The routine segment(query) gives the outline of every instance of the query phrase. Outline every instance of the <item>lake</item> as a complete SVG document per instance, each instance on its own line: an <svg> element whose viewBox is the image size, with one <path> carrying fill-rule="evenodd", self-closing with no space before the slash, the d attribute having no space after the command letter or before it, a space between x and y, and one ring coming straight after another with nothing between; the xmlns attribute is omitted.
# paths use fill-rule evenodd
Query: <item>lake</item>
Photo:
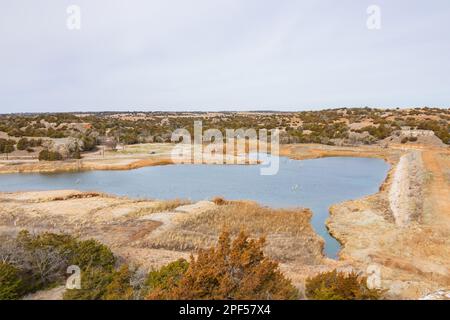
<svg viewBox="0 0 450 320"><path fill-rule="evenodd" d="M0 175L0 191L13 191L70 189L98 191L129 197L163 199L183 198L194 201L210 199L218 195L230 200L245 199L254 200L265 205L275 207L309 207L313 212L312 224L317 233L325 239L325 255L335 259L340 249L340 244L328 234L325 223L329 213L328 209L333 204L347 200L359 198L377 192L389 169L389 165L381 159L365 158L335 157L299 161L281 157L279 173L271 176L260 175L259 165L175 165L148 167L126 171L95 171L49 174L10 174Z"/></svg>

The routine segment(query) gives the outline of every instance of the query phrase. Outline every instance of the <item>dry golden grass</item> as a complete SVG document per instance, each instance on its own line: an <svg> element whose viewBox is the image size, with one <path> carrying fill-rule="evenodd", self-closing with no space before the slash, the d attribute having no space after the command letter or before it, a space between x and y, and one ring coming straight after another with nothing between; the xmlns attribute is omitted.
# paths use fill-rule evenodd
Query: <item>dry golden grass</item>
<svg viewBox="0 0 450 320"><path fill-rule="evenodd" d="M124 166L123 169L126 170L132 169L136 169L148 166L156 166L169 165L174 164L172 160L170 159L166 159L160 158L162 159L143 159Z"/></svg>
<svg viewBox="0 0 450 320"><path fill-rule="evenodd" d="M314 232L310 224L311 212L307 209L274 209L260 206L252 202L245 202L227 201L226 203L200 214L187 214L177 218L174 222L174 226L151 240L146 244L154 248L162 248L172 250L195 250L208 247L215 244L221 231L225 229L236 235L239 231L244 230L254 237L265 236L267 241L266 253L273 258L283 262L293 261L293 260L305 263L314 263L319 261L322 256L323 241Z"/></svg>
<svg viewBox="0 0 450 320"><path fill-rule="evenodd" d="M171 199L173 200L158 201L152 206L141 208L133 212L132 214L128 215L128 218L134 218L143 216L148 215L153 213L166 212L171 211L175 209L180 206L187 205L193 203L188 200L182 199Z"/></svg>
<svg viewBox="0 0 450 320"><path fill-rule="evenodd" d="M55 198L44 200L47 201L62 201L74 199L79 199L92 198L97 197L106 196L105 194L97 192L84 192L82 193L76 193L65 196L53 197Z"/></svg>

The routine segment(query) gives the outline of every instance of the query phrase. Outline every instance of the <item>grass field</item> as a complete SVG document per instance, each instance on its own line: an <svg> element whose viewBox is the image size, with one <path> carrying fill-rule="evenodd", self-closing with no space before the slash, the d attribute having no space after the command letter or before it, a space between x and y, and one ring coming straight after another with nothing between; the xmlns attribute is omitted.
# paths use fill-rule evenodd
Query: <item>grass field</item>
<svg viewBox="0 0 450 320"><path fill-rule="evenodd" d="M173 250L192 250L209 247L215 243L220 232L225 229L236 235L240 230L244 230L255 237L265 236L267 241L266 253L281 262L296 261L306 263L314 263L321 254L323 243L322 239L315 235L309 222L312 214L308 209L273 209L261 206L252 202L236 202L226 202L200 214L189 214L180 216L175 219L173 227L151 239L147 244L152 247Z"/></svg>

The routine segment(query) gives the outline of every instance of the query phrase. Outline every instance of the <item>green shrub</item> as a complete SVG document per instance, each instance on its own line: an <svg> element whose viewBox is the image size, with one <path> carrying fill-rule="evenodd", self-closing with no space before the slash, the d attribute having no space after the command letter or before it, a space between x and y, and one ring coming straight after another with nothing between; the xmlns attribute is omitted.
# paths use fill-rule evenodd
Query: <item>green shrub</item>
<svg viewBox="0 0 450 320"><path fill-rule="evenodd" d="M81 272L81 289L70 289L66 290L63 296L63 299L68 300L99 300L103 298L106 294L108 285L110 284L113 278L113 273L108 270L107 272L101 268L87 268Z"/></svg>
<svg viewBox="0 0 450 320"><path fill-rule="evenodd" d="M89 267L81 272L81 289L67 289L62 297L66 300L130 300L134 298L134 291L131 285L131 281L133 273L126 264L121 267L121 268L115 271L97 267Z"/></svg>
<svg viewBox="0 0 450 320"><path fill-rule="evenodd" d="M131 285L131 280L133 273L126 264L121 267L121 268L113 273L111 281L106 287L106 291L102 299L107 300L129 300L133 299L134 295L134 291Z"/></svg>
<svg viewBox="0 0 450 320"><path fill-rule="evenodd" d="M97 140L95 137L89 136L84 136L82 137L83 145L83 150L86 151L90 151L95 149L97 145Z"/></svg>
<svg viewBox="0 0 450 320"><path fill-rule="evenodd" d="M61 129L58 129L56 130L52 128L49 128L48 127L46 136L52 138L62 138L66 137L66 136L65 132Z"/></svg>
<svg viewBox="0 0 450 320"><path fill-rule="evenodd" d="M136 144L139 142L137 134L134 132L133 132L121 136L120 139L121 142L128 145Z"/></svg>
<svg viewBox="0 0 450 320"><path fill-rule="evenodd" d="M167 297L169 292L175 288L179 286L179 283L183 276L186 272L190 264L184 259L179 259L179 260L172 262L158 270L152 271L149 273L145 283L146 290L154 296L159 296L160 298Z"/></svg>
<svg viewBox="0 0 450 320"><path fill-rule="evenodd" d="M393 128L382 123L378 127L374 126L367 126L357 131L362 132L367 131L369 134L380 140L384 139L391 135L392 131L393 133Z"/></svg>
<svg viewBox="0 0 450 320"><path fill-rule="evenodd" d="M197 258L192 257L185 273L176 273L174 278L170 271L166 290L151 290L148 299L181 299L185 300L200 299L218 299L251 300L255 299L274 300L297 299L298 291L292 284L280 271L277 263L268 258L264 255L263 248L265 242L264 238L257 240L250 239L243 231L232 241L228 232L223 232L219 239L217 246L200 251ZM184 262L179 262L180 266L176 266L175 270L184 271ZM160 278L163 287L165 278ZM161 283L156 276L156 284Z"/></svg>
<svg viewBox="0 0 450 320"><path fill-rule="evenodd" d="M22 138L18 141L17 145L17 149L20 150L25 150L27 149L29 145L28 143L28 139L24 138Z"/></svg>
<svg viewBox="0 0 450 320"><path fill-rule="evenodd" d="M62 155L58 152L54 151L50 151L45 149L39 153L39 161L58 161L63 159Z"/></svg>
<svg viewBox="0 0 450 320"><path fill-rule="evenodd" d="M360 277L354 273L347 274L338 272L336 270L320 274L312 278L307 279L306 284L306 295L308 299L319 300L378 300L382 298L383 291L375 289L369 289L366 283L367 279L364 277Z"/></svg>
<svg viewBox="0 0 450 320"><path fill-rule="evenodd" d="M36 235L31 235L29 231L23 230L19 232L16 240L20 244L29 250L40 248L47 246L55 247L61 249L69 249L76 242L75 238L69 235L65 234L56 234L48 232L43 233Z"/></svg>
<svg viewBox="0 0 450 320"><path fill-rule="evenodd" d="M65 234L44 233L34 236L30 235L29 231L21 231L16 240L29 251L40 249L47 247L52 247L56 249L62 254L66 256L70 265L76 265L83 269L90 267L99 267L109 270L113 269L116 261L112 252L108 247L93 239L87 240L78 240L73 236Z"/></svg>
<svg viewBox="0 0 450 320"><path fill-rule="evenodd" d="M16 239L18 246L24 249L25 256L22 265L26 266L25 273L30 277L27 281L27 291L33 291L45 288L59 283L65 279L66 275L66 270L69 265L77 265L82 270L97 268L111 274L115 264L115 257L109 248L95 240L87 240L81 241L72 236L65 234L44 233L37 235L32 235L27 231L21 231Z"/></svg>
<svg viewBox="0 0 450 320"><path fill-rule="evenodd" d="M0 153L10 153L14 151L15 149L14 144L15 146L15 142L14 140L6 139L0 139Z"/></svg>
<svg viewBox="0 0 450 320"><path fill-rule="evenodd" d="M96 240L90 240L80 241L76 243L72 250L71 255L70 264L79 266L81 269L92 268L100 268L104 270L113 271L116 260L111 250L106 246L102 244Z"/></svg>
<svg viewBox="0 0 450 320"><path fill-rule="evenodd" d="M19 270L15 267L7 263L0 262L0 300L14 300L20 298L22 290L22 281Z"/></svg>
<svg viewBox="0 0 450 320"><path fill-rule="evenodd" d="M33 139L21 138L17 143L17 149L20 150L26 150L33 147L37 147L42 145L42 140L40 139Z"/></svg>

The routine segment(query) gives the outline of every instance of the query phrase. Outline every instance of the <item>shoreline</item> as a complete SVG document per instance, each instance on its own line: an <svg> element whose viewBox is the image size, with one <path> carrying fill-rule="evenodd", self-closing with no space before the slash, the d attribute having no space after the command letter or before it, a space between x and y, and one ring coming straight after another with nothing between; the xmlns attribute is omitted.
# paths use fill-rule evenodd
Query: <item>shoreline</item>
<svg viewBox="0 0 450 320"><path fill-rule="evenodd" d="M305 272L309 275L335 268L348 271L365 272L368 266L375 264L381 266L383 287L389 289L388 293L391 298L416 299L443 286L450 285L450 270L445 270L445 263L450 263L450 239L442 239L441 235L449 231L447 225L441 229L433 225L421 223L426 217L414 217L399 225L395 221L395 217L391 211L391 201L389 196L394 179L411 179L409 171L404 169L402 175L396 174L401 159L412 152L416 152L419 148L393 148L389 149L373 147L354 148L350 151L348 147L334 147L318 145L286 145L280 151L280 155L297 160L302 160L326 157L338 157L343 156L381 158L391 165L385 179L379 187L378 192L359 199L355 199L332 205L329 209L329 215L325 224L329 234L339 242L341 246L337 260L328 259L322 251L320 266L280 264L287 275L300 283L304 276L301 272ZM162 165L155 159L148 161L141 159L129 164L122 164L121 169L105 169L102 170L127 170L156 165ZM449 150L442 148L421 148L419 152L435 160L433 155L450 156ZM430 181L426 181L420 189L424 189L420 196L426 196ZM437 251L442 255L436 258ZM126 201L137 201L131 198ZM428 256L431 249L432 256Z"/></svg>
<svg viewBox="0 0 450 320"><path fill-rule="evenodd" d="M89 158L87 164L79 160L62 161L49 163L50 162L43 162L37 163L37 166L32 165L23 165L19 168L13 168L16 170L0 170L0 174L20 174L44 173L53 174L73 172L112 170L132 170L151 166L170 165L177 165L169 159L158 158L156 159L143 159L139 160L133 159L128 159L129 164L119 164L111 165L111 163L105 164L105 160L101 159L95 164ZM282 145L280 152L280 156L299 161L330 157L378 158L385 161L392 166L395 162L390 154L387 150L372 146L355 148L330 146L326 145L312 144L303 144L295 145ZM340 246L339 250L336 254L338 258L332 258L328 257L322 252L323 257L335 260L339 260L339 253L342 249L342 242L330 232L325 219L324 224L330 236L331 236L339 242ZM15 190L12 192L28 192L31 190ZM92 192L97 192L97 190L89 190ZM226 165L237 165L235 164L223 164ZM112 159L106 159L107 162Z"/></svg>
<svg viewBox="0 0 450 320"><path fill-rule="evenodd" d="M450 224L449 226L450 214L448 197L439 197L444 212L433 209L437 200L429 198L438 196L434 187L436 182L442 183L443 177L421 160L426 158L437 159L443 164L448 163L450 158L450 152L444 148L425 148L420 150L410 149L391 168L377 193L358 199L350 200L330 206L330 215L325 224L331 235L341 243L342 247L338 259L348 261L363 270L375 266L379 268L382 287L388 289L388 293L392 298L416 299L444 287L450 287L450 248ZM449 186L448 182L440 185L439 192L448 196ZM427 210L427 205L433 208Z"/></svg>
<svg viewBox="0 0 450 320"><path fill-rule="evenodd" d="M127 157L114 156L106 158L98 158L89 157L78 160L69 160L49 162L48 161L4 160L0 161L0 174L29 173L58 173L87 171L128 170L133 170L145 167L178 164L165 154L152 156L137 154L138 155ZM389 150L375 146L365 147L342 147L314 144L291 144L289 145L281 145L280 149L279 156L284 156L294 160L305 160L328 157L347 157L370 158L381 158L392 165L392 161ZM222 165L237 165L234 163L225 163ZM205 166L209 163L201 163Z"/></svg>

